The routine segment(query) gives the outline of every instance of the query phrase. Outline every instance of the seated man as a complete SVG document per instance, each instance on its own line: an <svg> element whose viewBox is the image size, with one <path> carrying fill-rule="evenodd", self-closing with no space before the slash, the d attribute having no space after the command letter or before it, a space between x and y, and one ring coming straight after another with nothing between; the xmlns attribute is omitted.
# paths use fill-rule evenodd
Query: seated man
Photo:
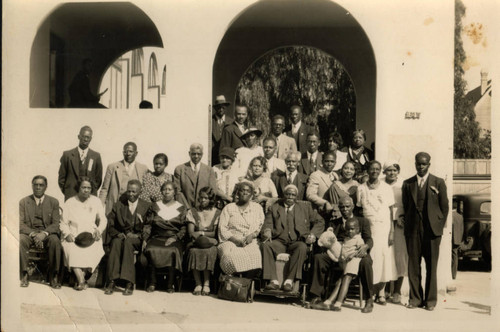
<svg viewBox="0 0 500 332"><path fill-rule="evenodd" d="M293 184L297 187L298 191L297 200L306 200L306 196L305 196L308 178L308 176L297 171L297 167L301 156L300 152L296 152L289 152L285 159L286 167L286 172L275 173L272 177L274 183L278 193L278 197L284 197L284 190L289 184Z"/></svg>
<svg viewBox="0 0 500 332"><path fill-rule="evenodd" d="M261 235L263 240L262 248L263 266L263 278L271 281L265 288L269 290L275 290L279 289L279 284L275 264L276 256L282 253L290 253L289 268L283 284L283 291L291 291L293 287L293 280L302 280L302 267L307 255L307 244L313 244L324 228L324 221L312 207L309 202L297 201L297 197L298 191L297 187L291 184L286 187L284 191L285 198L280 200L272 205L267 214L261 231Z"/></svg>
<svg viewBox="0 0 500 332"><path fill-rule="evenodd" d="M121 279L127 281L123 295L132 295L135 281L134 251L140 251L142 246L142 232L145 220L145 216L151 204L138 198L141 192L142 186L138 180L130 180L127 185L126 197L122 197L114 206L111 212L108 216L108 235L111 240L110 252L107 267L107 275L109 280L105 290L105 294L109 295L113 293L116 280Z"/></svg>
<svg viewBox="0 0 500 332"><path fill-rule="evenodd" d="M365 244L359 248L355 257L361 258L359 265L359 270L358 274L360 278L364 290L363 294L366 301L366 305L362 310L363 313L370 313L373 309L373 277L372 260L369 254L369 250L373 247L373 242L370 229L369 222L366 218L358 217L359 225L359 230L363 239ZM321 296L324 291L325 275L334 264L338 264L331 259L327 252L323 252L314 255L314 265L312 282L310 290L311 295L316 296L311 303L311 308L326 310L330 309L328 305L321 302ZM343 242L348 235L346 228L346 221L353 217L353 211L354 205L352 199L348 196L341 199L339 203L339 207L342 217L333 220L328 223L325 228L332 227L338 241Z"/></svg>
<svg viewBox="0 0 500 332"><path fill-rule="evenodd" d="M29 283L27 270L29 261L29 251L31 246L48 250L49 275L51 288L60 288L61 286L58 276L60 270L61 256L61 247L59 225L60 219L59 204L58 200L45 194L47 186L47 178L41 175L37 175L32 180L33 195L28 196L22 199L19 204L20 209L20 253L21 287L28 287Z"/></svg>

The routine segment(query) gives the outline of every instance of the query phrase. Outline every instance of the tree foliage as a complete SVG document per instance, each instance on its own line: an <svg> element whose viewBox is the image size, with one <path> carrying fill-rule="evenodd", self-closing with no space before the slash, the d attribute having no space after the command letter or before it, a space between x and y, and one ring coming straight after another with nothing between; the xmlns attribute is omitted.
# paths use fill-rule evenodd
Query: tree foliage
<svg viewBox="0 0 500 332"><path fill-rule="evenodd" d="M455 0L455 48L454 71L454 158L463 159L491 158L491 136L487 135L481 138L481 130L477 121L472 101L466 97L466 92L467 85L464 79L464 71L463 66L466 59L466 54L463 45L461 34L463 29L462 20L466 13L466 8L461 0Z"/></svg>
<svg viewBox="0 0 500 332"><path fill-rule="evenodd" d="M274 50L266 54L253 63L241 78L237 88L236 101L248 105L250 122L260 128L267 135L270 125L270 118L279 113L287 118L291 105L300 105L303 110L303 121L316 127L321 134L323 147L327 146L326 141L329 132L338 131L346 141L355 127L355 120L356 116L354 87L345 69L335 58L317 49L308 47L294 46Z"/></svg>

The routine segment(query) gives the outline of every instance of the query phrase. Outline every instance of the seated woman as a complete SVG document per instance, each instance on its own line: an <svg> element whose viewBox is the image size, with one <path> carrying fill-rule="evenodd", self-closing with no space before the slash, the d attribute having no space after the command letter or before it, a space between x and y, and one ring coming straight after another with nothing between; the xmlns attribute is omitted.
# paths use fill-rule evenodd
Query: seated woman
<svg viewBox="0 0 500 332"><path fill-rule="evenodd" d="M328 151L332 151L332 152L336 153L336 162L335 166L333 170L336 171L340 170L342 166L347 160L347 153L340 150L343 146L343 140L341 135L337 132L332 132L328 137Z"/></svg>
<svg viewBox="0 0 500 332"><path fill-rule="evenodd" d="M193 295L210 295L210 274L213 273L215 262L217 258L217 246L218 242L215 237L221 211L215 208L215 192L209 187L204 187L199 191L198 207L190 209L186 214L187 229L192 241L188 246L190 247L188 257L188 270L193 272L196 284ZM204 281L202 286L200 273L203 272Z"/></svg>
<svg viewBox="0 0 500 332"><path fill-rule="evenodd" d="M104 208L100 200L95 196L91 195L92 189L91 179L87 177L81 177L77 183L78 193L66 201L64 205L62 219L60 223L61 236L64 253L65 265L72 270L77 279L77 283L74 288L79 291L86 289L87 285L85 278L84 270L91 272L96 268L104 254L103 245L101 240L102 234L106 227L107 223Z"/></svg>
<svg viewBox="0 0 500 332"><path fill-rule="evenodd" d="M352 140L349 146L342 149L342 151L347 153L347 161L352 161L355 166L357 177L358 182L362 183L367 180L367 172L368 162L374 159L374 155L373 151L368 148L364 145L366 141L366 134L362 129L353 131L352 136Z"/></svg>
<svg viewBox="0 0 500 332"><path fill-rule="evenodd" d="M144 228L144 235L143 237L147 244L143 252L148 262L148 283L147 292L154 292L157 284L156 273L156 268L168 268L167 293L174 293L174 286L173 284L176 270L182 272L182 259L184 246L183 242L186 231L185 219L186 213L186 208L180 203L175 200L176 188L173 182L168 181L161 186L162 200L153 204L147 216L147 224Z"/></svg>
<svg viewBox="0 0 500 332"><path fill-rule="evenodd" d="M248 181L252 183L255 190L255 194L254 201L260 204L266 211L278 198L278 194L274 182L270 178L264 175L267 170L266 160L265 157L257 156L251 160L248 170L247 176L244 181Z"/></svg>
<svg viewBox="0 0 500 332"><path fill-rule="evenodd" d="M325 199L330 203L333 209L332 212L332 218L336 219L337 218L342 217L338 207L338 204L343 197L348 196L353 199L354 204L356 204L357 189L359 185L357 181L352 178L355 176L355 169L353 161L349 161L344 163L342 167L340 172L341 178L333 182L325 195Z"/></svg>
<svg viewBox="0 0 500 332"><path fill-rule="evenodd" d="M235 152L236 156L234 164L234 167L239 177L244 177L248 169L250 163L253 158L257 156L264 156L264 153L262 147L258 145L260 136L262 135L262 131L254 127L250 127L240 138L245 142L246 146L238 148Z"/></svg>
<svg viewBox="0 0 500 332"><path fill-rule="evenodd" d="M254 193L254 189L252 184L248 182L240 182L235 187L235 202L227 205L223 210L220 217L218 233L220 243L218 247L218 254L220 258L220 265L223 272L228 275L236 273L243 273L248 278L253 278L262 267L262 257L257 238L264 222L264 214L260 205L252 201Z"/></svg>

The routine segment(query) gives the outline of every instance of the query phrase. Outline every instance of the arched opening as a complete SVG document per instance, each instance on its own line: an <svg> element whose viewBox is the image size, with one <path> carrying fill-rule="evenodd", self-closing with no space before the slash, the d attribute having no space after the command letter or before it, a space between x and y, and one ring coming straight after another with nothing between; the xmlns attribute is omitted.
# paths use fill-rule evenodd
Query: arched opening
<svg viewBox="0 0 500 332"><path fill-rule="evenodd" d="M162 76L162 84L161 93L162 95L166 95L166 66L165 64L163 69Z"/></svg>
<svg viewBox="0 0 500 332"><path fill-rule="evenodd" d="M132 75L138 75L143 73L143 65L144 53L142 48L140 48L132 51Z"/></svg>
<svg viewBox="0 0 500 332"><path fill-rule="evenodd" d="M234 103L237 98L237 89L240 79L253 63L269 51L292 45L299 45L316 48L332 56L340 62L348 73L356 91L356 127L364 129L367 134L367 144L371 144L375 139L376 77L376 65L374 53L370 42L362 27L348 11L331 0L283 0L281 1L260 1L250 6L235 18L227 30L218 48L213 67L213 96L224 94Z"/></svg>
<svg viewBox="0 0 500 332"><path fill-rule="evenodd" d="M158 68L157 61L155 53L152 53L149 60L148 73L148 88L152 88L158 86Z"/></svg>
<svg viewBox="0 0 500 332"><path fill-rule="evenodd" d="M279 114L288 117L291 105L299 105L302 109L304 122L315 127L322 139L322 147L327 148L328 133L336 131L341 134L345 143L355 128L356 118L356 98L353 84L347 72L340 62L328 54L318 49L301 46L290 46L273 50L260 57L245 71L238 84L236 92L236 103L242 103L249 106L249 113L250 122L263 130L264 136L269 133L270 120L274 115Z"/></svg>
<svg viewBox="0 0 500 332"><path fill-rule="evenodd" d="M100 82L105 71L125 52L147 46L163 47L163 41L154 23L140 8L130 2L96 2L92 3L66 3L59 6L41 23L32 45L30 61L30 107L67 107L70 103L69 88L77 73L82 72L82 60L87 58L92 60L92 71L86 75L90 93L97 95Z"/></svg>

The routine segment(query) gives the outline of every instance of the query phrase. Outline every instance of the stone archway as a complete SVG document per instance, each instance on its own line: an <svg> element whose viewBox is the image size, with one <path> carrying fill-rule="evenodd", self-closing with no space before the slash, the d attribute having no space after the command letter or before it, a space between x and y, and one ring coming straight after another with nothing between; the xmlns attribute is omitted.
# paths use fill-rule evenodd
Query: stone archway
<svg viewBox="0 0 500 332"><path fill-rule="evenodd" d="M91 3L66 3L59 6L46 17L39 27L31 48L30 67L30 107L42 108L51 107L64 107L68 105L69 99L67 91L73 77L81 68L82 59L89 58L93 60L93 71L89 76L91 92L96 93L102 76L115 59L127 51L147 46L163 47L163 41L155 25L148 15L135 5L128 2L95 2Z"/></svg>
<svg viewBox="0 0 500 332"><path fill-rule="evenodd" d="M368 137L368 145L375 140L376 76L376 62L371 44L363 28L347 10L330 0L284 0L282 1L260 1L248 7L235 18L227 30L219 45L213 65L213 95L224 94L234 102L236 98L236 88L240 78L254 61L271 50L290 45L301 45L317 48L331 55L341 62L350 75L356 91L356 127L364 129Z"/></svg>

